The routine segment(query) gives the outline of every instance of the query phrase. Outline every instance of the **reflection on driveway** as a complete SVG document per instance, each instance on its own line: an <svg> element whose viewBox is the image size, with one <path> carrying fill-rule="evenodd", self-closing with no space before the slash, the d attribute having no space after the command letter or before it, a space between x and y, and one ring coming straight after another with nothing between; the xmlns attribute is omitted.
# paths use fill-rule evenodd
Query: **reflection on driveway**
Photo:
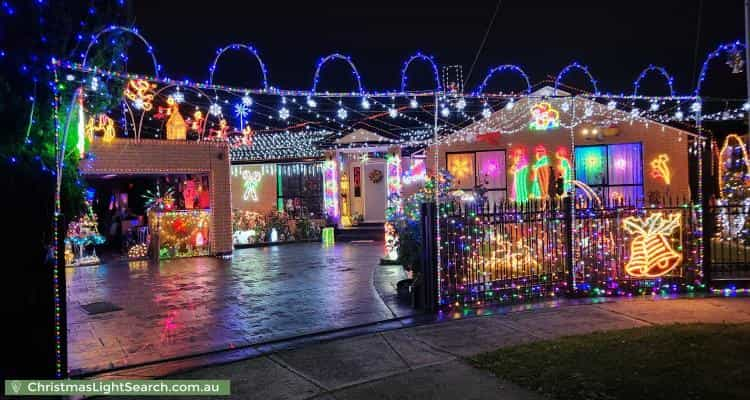
<svg viewBox="0 0 750 400"><path fill-rule="evenodd" d="M392 299L396 281L404 278L399 267L381 267L377 265L383 250L382 244L339 244L326 248L317 242L273 247L236 250L232 261L206 257L165 261L158 264L143 261L67 269L68 323L69 342L67 351L72 375L246 345L328 330L381 321L403 315L404 308L388 307L377 293ZM95 315L87 315L79 306L100 301L108 301L124 310ZM378 290L373 285L373 273Z"/></svg>

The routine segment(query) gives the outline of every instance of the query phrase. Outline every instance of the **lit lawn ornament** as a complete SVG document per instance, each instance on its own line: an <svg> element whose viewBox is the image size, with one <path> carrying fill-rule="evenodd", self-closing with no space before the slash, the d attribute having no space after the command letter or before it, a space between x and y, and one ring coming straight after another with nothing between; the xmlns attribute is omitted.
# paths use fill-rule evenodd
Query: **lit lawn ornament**
<svg viewBox="0 0 750 400"><path fill-rule="evenodd" d="M675 250L669 240L675 230L681 226L681 213L673 213L666 217L661 213L654 213L644 219L634 216L628 217L623 220L623 229L627 232L634 235L630 245L630 259L625 266L625 270L628 275L638 278L654 278L666 275L682 263L682 254Z"/></svg>
<svg viewBox="0 0 750 400"><path fill-rule="evenodd" d="M137 109L141 109L145 111L150 111L153 107L152 103L154 98L153 89L157 86L145 80L139 79L134 79L129 81L125 88L123 93L125 97L132 101L134 105Z"/></svg>
<svg viewBox="0 0 750 400"><path fill-rule="evenodd" d="M667 186L671 183L671 172L669 168L669 158L667 154L659 154L655 159L650 162L651 170L651 176L655 179L662 179Z"/></svg>
<svg viewBox="0 0 750 400"><path fill-rule="evenodd" d="M559 116L559 111L553 108L549 102L541 102L534 105L531 110L531 120L529 126L529 130L534 130L541 131L553 129L559 127L560 123Z"/></svg>
<svg viewBox="0 0 750 400"><path fill-rule="evenodd" d="M94 135L97 132L103 132L102 140L106 143L111 142L115 137L114 121L108 116L104 114L100 114L95 118L90 116L85 128L86 135L89 141L93 141Z"/></svg>

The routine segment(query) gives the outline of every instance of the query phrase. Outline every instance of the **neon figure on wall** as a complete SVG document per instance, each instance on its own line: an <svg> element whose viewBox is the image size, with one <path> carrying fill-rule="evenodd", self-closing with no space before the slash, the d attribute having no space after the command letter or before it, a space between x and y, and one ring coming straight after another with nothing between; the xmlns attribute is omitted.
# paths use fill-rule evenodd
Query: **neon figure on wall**
<svg viewBox="0 0 750 400"><path fill-rule="evenodd" d="M558 161L557 166L557 170L558 176L562 178L564 191L563 196L567 195L572 190L573 172L572 165L568 155L568 151L565 147L561 147L557 149L555 155Z"/></svg>
<svg viewBox="0 0 750 400"><path fill-rule="evenodd" d="M625 267L626 273L631 276L641 278L656 278L667 274L681 264L682 258L681 253L675 250L669 240L675 229L681 228L681 213L673 213L666 217L661 213L653 213L644 220L636 216L627 217L623 221L623 230L634 235L630 245L630 258Z"/></svg>
<svg viewBox="0 0 750 400"><path fill-rule="evenodd" d="M536 160L532 167L532 175L533 179L531 194L534 198L541 199L545 199L549 196L550 173L550 163L546 148L539 144L535 149L535 156Z"/></svg>
<svg viewBox="0 0 750 400"><path fill-rule="evenodd" d="M517 202L526 202L529 196L528 189L529 166L525 150L519 148L514 150L512 159L513 163L511 171L513 178L510 197L513 200Z"/></svg>
<svg viewBox="0 0 750 400"><path fill-rule="evenodd" d="M659 154L655 159L651 161L650 165L652 169L651 174L654 179L662 179L667 186L671 183L671 172L669 168L669 158L667 154Z"/></svg>
<svg viewBox="0 0 750 400"><path fill-rule="evenodd" d="M153 88L157 86L145 80L139 79L129 81L123 92L124 96L131 100L136 108L146 111L150 111L153 107L152 102L154 98Z"/></svg>
<svg viewBox="0 0 750 400"><path fill-rule="evenodd" d="M254 201L258 201L258 196L257 191L261 178L261 171L253 171L245 170L242 171L243 187L243 200L246 201L250 200Z"/></svg>
<svg viewBox="0 0 750 400"><path fill-rule="evenodd" d="M110 117L105 114L100 114L95 118L90 116L85 128L87 138L92 142L95 132L103 132L102 140L106 143L111 142L115 137L114 121Z"/></svg>
<svg viewBox="0 0 750 400"><path fill-rule="evenodd" d="M559 127L560 123L559 116L559 112L551 106L551 104L547 102L541 102L534 105L531 110L531 120L528 129L540 131L553 129Z"/></svg>

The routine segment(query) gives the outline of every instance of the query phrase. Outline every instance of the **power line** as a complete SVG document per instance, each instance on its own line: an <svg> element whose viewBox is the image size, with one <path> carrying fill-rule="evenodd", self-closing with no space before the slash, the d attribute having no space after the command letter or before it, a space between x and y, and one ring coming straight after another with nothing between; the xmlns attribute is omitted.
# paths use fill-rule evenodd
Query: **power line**
<svg viewBox="0 0 750 400"><path fill-rule="evenodd" d="M464 81L464 87L470 78L472 74L473 70L484 47L487 39L495 20L501 5L502 0L498 0L492 17L479 47L476 53L475 57L467 75Z"/></svg>

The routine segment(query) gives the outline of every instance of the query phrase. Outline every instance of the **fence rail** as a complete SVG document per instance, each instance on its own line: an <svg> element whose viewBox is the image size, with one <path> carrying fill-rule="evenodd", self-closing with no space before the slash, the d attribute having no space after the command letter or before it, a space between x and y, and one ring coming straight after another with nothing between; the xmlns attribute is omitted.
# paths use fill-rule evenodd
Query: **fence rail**
<svg viewBox="0 0 750 400"><path fill-rule="evenodd" d="M704 217L714 222L718 234L710 239L710 260L703 260L704 246L700 206L686 199L665 198L650 204L618 202L602 202L579 198L574 200L530 201L524 204L507 202L484 204L449 203L442 205L439 211L439 305L444 308L478 306L488 303L512 302L566 295L627 295L660 293L691 292L705 287L704 268L710 268L713 281L750 279L750 244L727 231L727 227L745 224L746 205L714 205Z"/></svg>

